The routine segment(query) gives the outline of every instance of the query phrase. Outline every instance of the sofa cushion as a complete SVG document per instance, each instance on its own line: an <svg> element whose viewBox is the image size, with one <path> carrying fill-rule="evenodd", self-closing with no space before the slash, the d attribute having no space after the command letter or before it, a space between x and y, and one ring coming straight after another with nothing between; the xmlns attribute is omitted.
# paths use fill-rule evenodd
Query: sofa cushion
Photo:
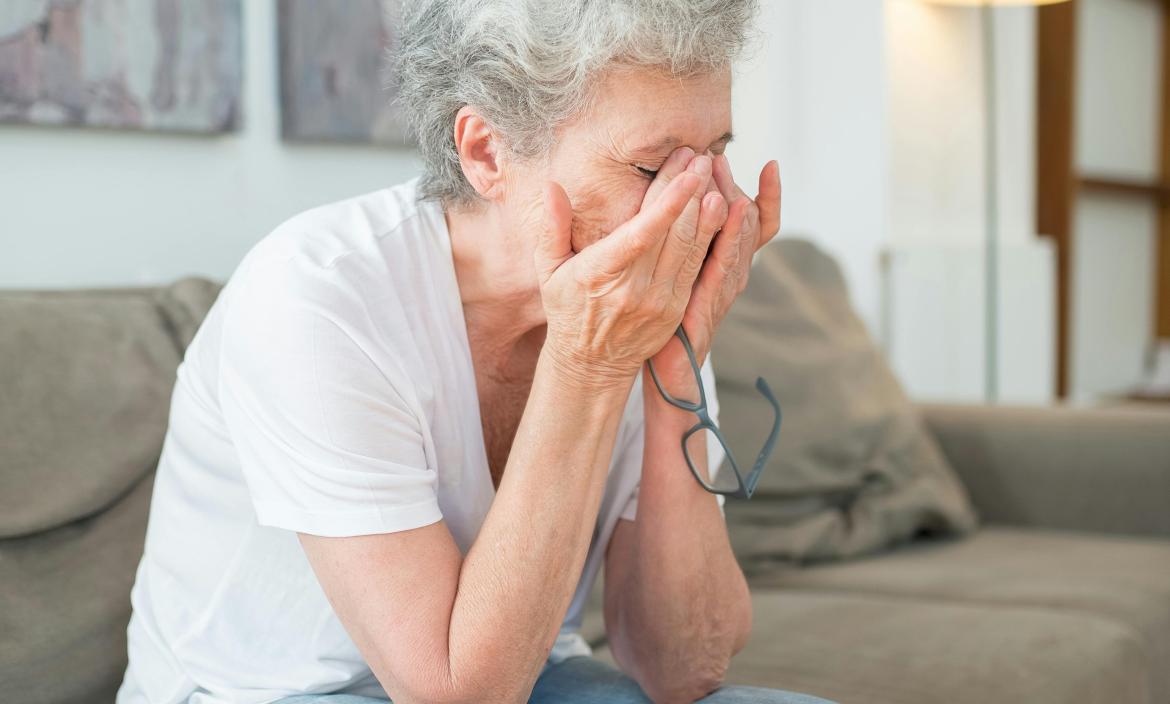
<svg viewBox="0 0 1170 704"><path fill-rule="evenodd" d="M156 465L166 427L175 370L186 346L219 292L220 284L192 277L161 288L36 292L0 291L0 398L0 539L34 534L96 513L123 495Z"/></svg>
<svg viewBox="0 0 1170 704"><path fill-rule="evenodd" d="M223 283L195 277L189 277L177 281L171 285L160 289L156 292L155 299L168 322L179 349L186 350L223 287Z"/></svg>
<svg viewBox="0 0 1170 704"><path fill-rule="evenodd" d="M0 554L0 683L29 702L109 702L120 683L126 666L126 627L130 612L129 593L142 549L155 467L167 423L170 394L180 356L218 294L219 284L188 278L161 289L0 293L0 398Z"/></svg>
<svg viewBox="0 0 1170 704"><path fill-rule="evenodd" d="M719 396L721 429L742 466L749 465L762 445L771 424L771 410L754 387L757 375L767 379L784 411L780 440L761 479L759 493L750 502L728 502L727 521L736 526L736 550L742 559L820 560L870 553L925 533L958 535L973 530L977 520L961 485L934 442L851 305L842 274L831 258L806 241L780 239L759 251L747 289L736 302L717 335L712 354Z"/></svg>
<svg viewBox="0 0 1170 704"><path fill-rule="evenodd" d="M927 426L959 476L982 519L989 523L1170 538L1170 415L1165 407L1152 404L1128 405L1022 407L958 404L932 404L920 406Z"/></svg>
<svg viewBox="0 0 1170 704"><path fill-rule="evenodd" d="M130 493L96 516L32 536L0 541L0 682L4 683L4 700L50 704L112 703L126 667L126 628L130 613L130 590L141 553L154 475L148 474L133 486Z"/></svg>
<svg viewBox="0 0 1170 704"><path fill-rule="evenodd" d="M0 395L0 538L10 538L52 528L100 511L154 469L166 427L170 392L181 353L156 302L153 288L130 291L22 292L0 292Z"/></svg>
<svg viewBox="0 0 1170 704"><path fill-rule="evenodd" d="M896 598L912 605L926 602L980 605L1078 615L1111 621L1123 626L1138 639L1148 659L1148 687L1155 702L1170 702L1170 541L1008 528L985 528L970 539L901 549L880 557L805 569L779 568L748 575L755 589L764 587Z"/></svg>
<svg viewBox="0 0 1170 704"><path fill-rule="evenodd" d="M886 555L844 563L805 568L784 564L750 575L755 621L750 645L733 660L728 682L803 691L837 701L881 704L1020 702L1086 702L1147 704L1170 701L1166 678L1170 665L1165 648L1170 636L1170 542L1049 532L984 528L971 538L903 548ZM599 588L591 599L582 630L597 647L598 658L612 659L605 645Z"/></svg>
<svg viewBox="0 0 1170 704"><path fill-rule="evenodd" d="M1084 613L1025 607L990 606L967 603L921 602L877 595L758 590L753 595L753 631L748 646L734 658L726 682L771 687L817 695L840 703L891 704L986 704L993 702L1026 702L1030 704L1150 704L1146 673L1148 664L1140 636L1119 621Z"/></svg>

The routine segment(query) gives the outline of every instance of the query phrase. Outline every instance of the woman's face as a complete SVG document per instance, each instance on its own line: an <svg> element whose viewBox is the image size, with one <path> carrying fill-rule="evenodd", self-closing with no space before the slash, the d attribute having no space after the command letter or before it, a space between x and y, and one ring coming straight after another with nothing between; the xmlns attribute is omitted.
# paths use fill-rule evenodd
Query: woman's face
<svg viewBox="0 0 1170 704"><path fill-rule="evenodd" d="M598 95L589 113L562 128L556 146L543 164L533 164L509 175L509 191L520 196L520 220L527 223L526 227L539 227L543 216L542 189L544 181L555 180L564 188L574 209L573 248L577 252L602 238L636 215L657 170L676 148L687 146L697 154L720 154L731 139L731 76L729 70L690 79L671 78L649 70L624 69L607 74L597 87ZM540 230L531 230L533 245Z"/></svg>

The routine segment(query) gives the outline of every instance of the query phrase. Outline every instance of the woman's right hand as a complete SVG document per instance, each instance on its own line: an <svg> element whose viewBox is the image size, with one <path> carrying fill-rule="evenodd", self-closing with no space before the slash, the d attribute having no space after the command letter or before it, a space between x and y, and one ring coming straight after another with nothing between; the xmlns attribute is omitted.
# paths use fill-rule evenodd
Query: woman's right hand
<svg viewBox="0 0 1170 704"><path fill-rule="evenodd" d="M637 215L607 236L576 254L571 250L571 206L564 189L553 181L544 190L545 226L534 256L548 325L545 348L569 373L585 375L596 384L631 382L645 360L663 348L679 324L712 239L727 217L727 206L720 192L709 188L712 166L710 157L681 148L672 153L649 188Z"/></svg>

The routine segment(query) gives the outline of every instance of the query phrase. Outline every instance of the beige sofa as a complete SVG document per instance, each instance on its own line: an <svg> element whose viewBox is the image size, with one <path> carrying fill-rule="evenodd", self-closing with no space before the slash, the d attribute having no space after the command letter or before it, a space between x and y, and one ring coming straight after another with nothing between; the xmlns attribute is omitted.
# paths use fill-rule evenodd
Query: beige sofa
<svg viewBox="0 0 1170 704"><path fill-rule="evenodd" d="M779 565L751 567L756 623L750 645L733 663L730 680L808 692L841 702L888 704L1004 702L1103 704L1170 704L1170 414L1146 410L1089 410L923 407L928 426L963 479L985 526L966 540L922 542L875 557L809 568ZM166 288L119 291L0 292L0 700L18 702L111 702L124 668L128 595L142 546L154 469L165 428L171 383L183 349L218 288L210 282L187 280ZM602 657L608 657L596 599L584 629ZM736 513L729 510L731 531L737 531Z"/></svg>
<svg viewBox="0 0 1170 704"><path fill-rule="evenodd" d="M1033 703L1170 703L1170 414L1141 409L1104 411L931 406L923 408L928 424L967 487L986 525L969 539L917 544L865 559L808 568L781 567L749 575L754 595L755 624L749 647L734 660L729 681L773 686L812 693L844 703L898 704L1020 702ZM596 598L588 633L599 644L605 640Z"/></svg>

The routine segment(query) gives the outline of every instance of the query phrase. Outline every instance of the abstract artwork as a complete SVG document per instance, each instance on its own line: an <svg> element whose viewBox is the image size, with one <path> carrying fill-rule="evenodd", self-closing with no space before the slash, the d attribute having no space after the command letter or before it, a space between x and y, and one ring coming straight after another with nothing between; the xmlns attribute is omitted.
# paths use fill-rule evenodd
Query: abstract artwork
<svg viewBox="0 0 1170 704"><path fill-rule="evenodd" d="M404 124L392 100L395 94L394 85L387 85L386 58L395 41L396 0L279 0L280 87L283 137L295 140L366 142L394 145L409 144Z"/></svg>
<svg viewBox="0 0 1170 704"><path fill-rule="evenodd" d="M196 132L220 132L235 129L239 123L242 71L241 0L0 0L0 122L10 122Z"/></svg>

